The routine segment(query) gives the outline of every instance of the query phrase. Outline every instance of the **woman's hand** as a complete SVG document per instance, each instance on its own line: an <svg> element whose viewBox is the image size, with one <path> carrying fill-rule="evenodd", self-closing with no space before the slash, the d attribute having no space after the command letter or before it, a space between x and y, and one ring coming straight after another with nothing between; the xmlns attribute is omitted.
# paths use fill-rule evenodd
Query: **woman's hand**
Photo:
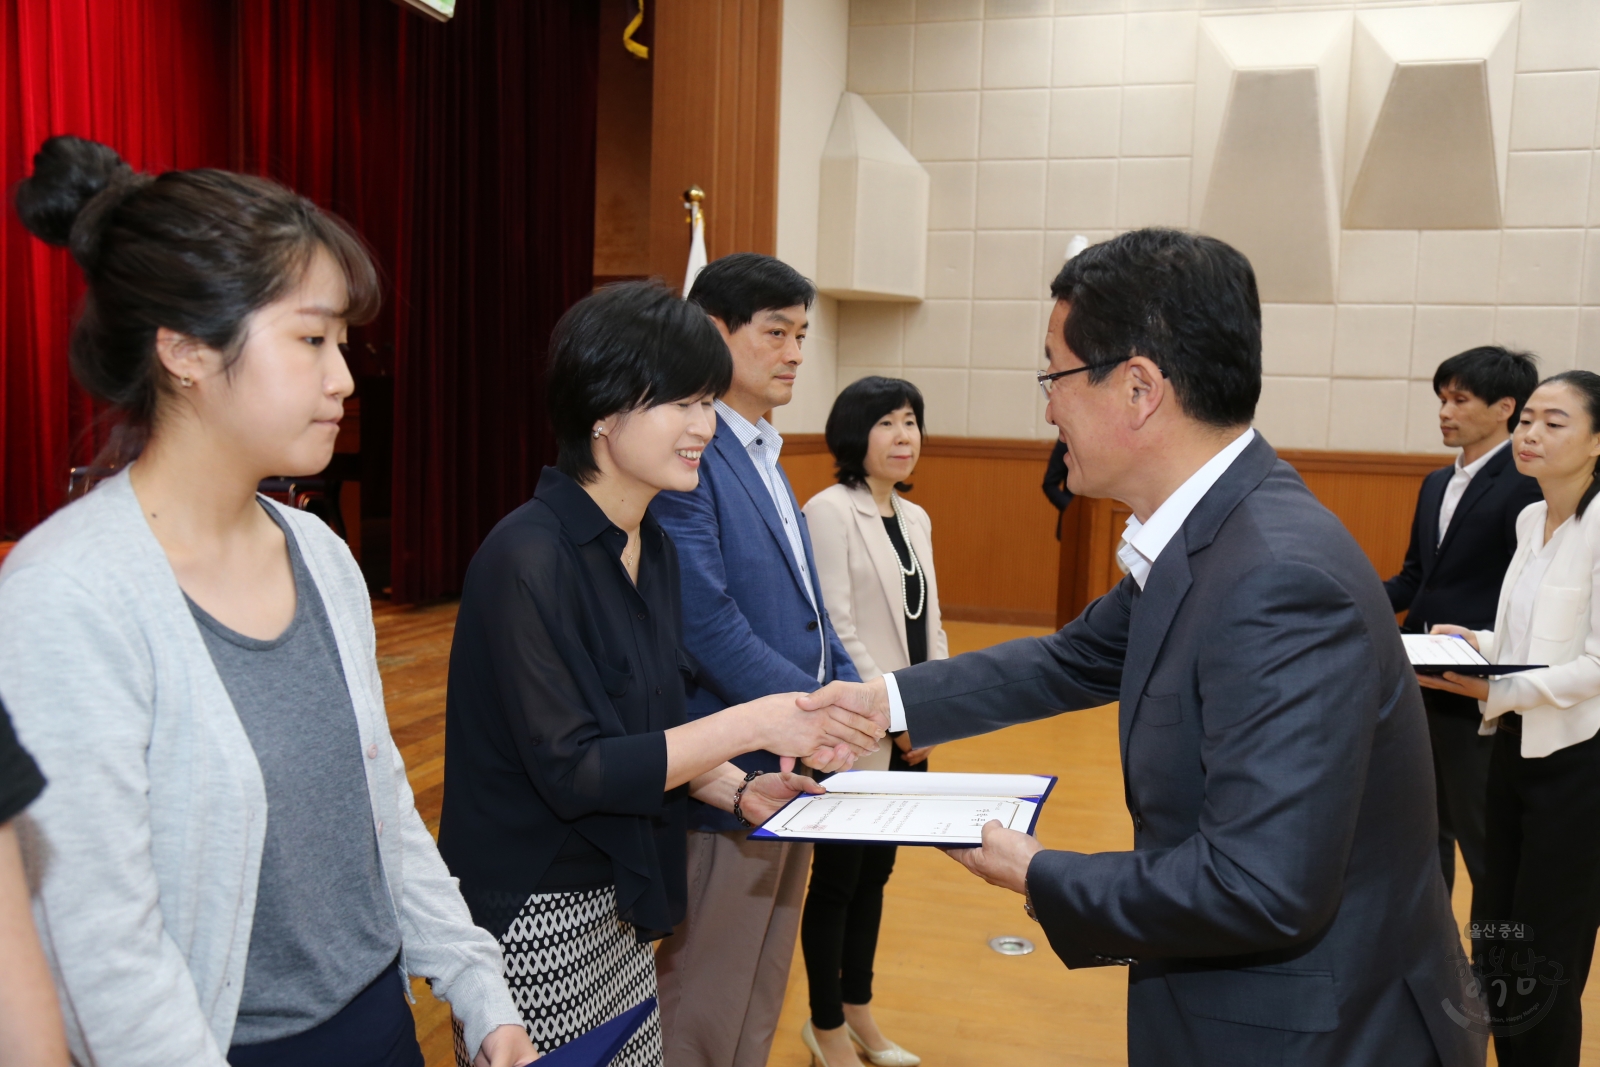
<svg viewBox="0 0 1600 1067"><path fill-rule="evenodd" d="M913 748L910 740L908 731L903 731L893 737L896 746L901 752L906 763L915 766L925 761L936 746L931 745L919 748Z"/></svg>
<svg viewBox="0 0 1600 1067"><path fill-rule="evenodd" d="M782 756L811 757L821 750L847 744L857 755L875 751L883 731L876 719L836 705L828 705L813 711L802 708L796 701L806 694L788 692L758 699L741 706L757 721L761 743L758 747Z"/></svg>
<svg viewBox="0 0 1600 1067"><path fill-rule="evenodd" d="M496 1028L485 1037L473 1062L473 1067L517 1067L534 1062L539 1056L525 1030L521 1025L506 1024Z"/></svg>
<svg viewBox="0 0 1600 1067"><path fill-rule="evenodd" d="M1486 678L1471 676L1463 676L1453 672L1445 672L1442 676L1418 674L1416 679L1421 686L1459 695L1482 701L1487 700L1489 696L1489 682Z"/></svg>
<svg viewBox="0 0 1600 1067"><path fill-rule="evenodd" d="M1463 638L1477 651L1481 653L1475 632L1470 629L1450 624L1436 624L1430 628L1430 635L1455 635Z"/></svg>
<svg viewBox="0 0 1600 1067"><path fill-rule="evenodd" d="M822 785L809 777L788 772L764 774L750 781L745 789L740 805L746 819L754 825L759 826L774 815L797 796L808 793L820 794L826 791Z"/></svg>

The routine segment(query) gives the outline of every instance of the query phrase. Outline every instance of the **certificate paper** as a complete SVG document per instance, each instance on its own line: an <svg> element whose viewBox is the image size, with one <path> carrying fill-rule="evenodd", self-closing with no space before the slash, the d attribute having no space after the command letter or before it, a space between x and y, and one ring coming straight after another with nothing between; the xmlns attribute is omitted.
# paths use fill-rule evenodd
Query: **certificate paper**
<svg viewBox="0 0 1600 1067"><path fill-rule="evenodd" d="M1514 673L1537 668L1541 665L1515 665L1491 664L1469 643L1458 635L1436 634L1402 634L1402 641L1414 671L1425 674L1440 674L1449 671L1464 675L1489 676Z"/></svg>
<svg viewBox="0 0 1600 1067"><path fill-rule="evenodd" d="M982 827L992 819L1021 832L1032 832L1041 806L1056 781L1051 776L958 774L923 772L860 771L837 774L823 783L827 793L797 797L750 836L754 839L819 841L969 847L981 844Z"/></svg>

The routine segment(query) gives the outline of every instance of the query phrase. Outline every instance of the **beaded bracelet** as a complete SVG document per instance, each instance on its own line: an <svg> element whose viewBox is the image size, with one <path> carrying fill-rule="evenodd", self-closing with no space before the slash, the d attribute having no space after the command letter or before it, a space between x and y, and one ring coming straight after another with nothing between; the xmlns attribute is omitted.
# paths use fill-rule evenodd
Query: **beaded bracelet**
<svg viewBox="0 0 1600 1067"><path fill-rule="evenodd" d="M742 798L748 785L756 778L767 772L752 771L746 773L743 781L736 789L733 806L733 814L743 827L750 827L754 825L744 815L742 811Z"/></svg>

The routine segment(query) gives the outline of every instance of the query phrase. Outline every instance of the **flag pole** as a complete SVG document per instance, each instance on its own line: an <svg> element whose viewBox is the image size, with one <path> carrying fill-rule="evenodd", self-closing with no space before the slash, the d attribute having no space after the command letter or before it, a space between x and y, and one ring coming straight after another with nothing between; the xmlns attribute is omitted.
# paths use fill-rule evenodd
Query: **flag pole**
<svg viewBox="0 0 1600 1067"><path fill-rule="evenodd" d="M707 262L707 255L704 232L704 215L702 205L706 197L703 188L693 184L684 194L684 206L688 214L687 220L691 229L691 241L682 292L682 297L687 298L697 275Z"/></svg>

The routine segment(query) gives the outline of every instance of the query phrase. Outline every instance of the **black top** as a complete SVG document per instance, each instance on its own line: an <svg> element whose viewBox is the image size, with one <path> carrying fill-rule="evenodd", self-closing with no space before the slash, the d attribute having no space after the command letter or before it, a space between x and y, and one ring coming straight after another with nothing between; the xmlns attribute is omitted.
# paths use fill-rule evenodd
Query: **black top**
<svg viewBox="0 0 1600 1067"><path fill-rule="evenodd" d="M666 730L683 723L688 659L680 650L681 606L677 552L654 518L646 514L640 529L639 585L635 588L620 560L627 539L577 483L553 468L545 468L533 497L491 530L467 570L452 650L446 716L446 760L439 846L478 924L500 938L531 892L615 885L619 914L637 927L641 940L664 936L686 913L686 785L665 793Z"/></svg>
<svg viewBox="0 0 1600 1067"><path fill-rule="evenodd" d="M926 662L928 649L927 606L925 602L919 618L913 620L907 610L905 616L905 625L910 666ZM911 550L902 536L897 517L884 517L883 522L903 569L911 566ZM903 612L907 603L914 609L922 595L923 578L920 570L916 575L902 575L904 593ZM915 765L907 763L899 747L890 743L890 770L903 771L925 771L929 768L927 759Z"/></svg>
<svg viewBox="0 0 1600 1067"><path fill-rule="evenodd" d="M33 759L19 743L4 707L0 704L0 824L5 824L19 814L41 794L46 781Z"/></svg>
<svg viewBox="0 0 1600 1067"><path fill-rule="evenodd" d="M1516 520L1523 509L1543 498L1537 481L1516 471L1509 445L1489 459L1469 483L1441 543L1438 528L1440 504L1455 469L1454 465L1431 472L1422 483L1412 526L1410 543L1401 572L1383 583L1394 611L1408 611L1404 630L1421 633L1433 624L1448 623L1482 630L1494 626L1502 580L1517 547Z"/></svg>
<svg viewBox="0 0 1600 1067"><path fill-rule="evenodd" d="M912 566L912 552L902 535L897 517L883 517L884 526L900 560L903 595L902 608L905 613L905 626L909 659L911 665L925 662L928 657L927 605L922 591L923 583L921 571L913 575L904 575L903 570ZM920 600L923 608L918 618L913 619L909 611L917 609Z"/></svg>

